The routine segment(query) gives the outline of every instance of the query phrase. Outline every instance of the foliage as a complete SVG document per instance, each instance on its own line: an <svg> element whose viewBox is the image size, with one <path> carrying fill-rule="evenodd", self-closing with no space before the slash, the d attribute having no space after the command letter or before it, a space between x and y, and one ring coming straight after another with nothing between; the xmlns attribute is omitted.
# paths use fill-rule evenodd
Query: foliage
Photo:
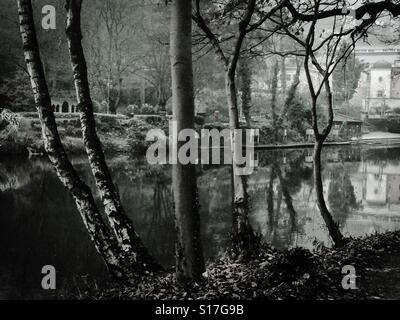
<svg viewBox="0 0 400 320"><path fill-rule="evenodd" d="M30 93L30 86L29 79L24 71L17 69L13 73L8 75L2 79L0 79L0 103L2 107L6 107L11 110L15 112L26 111L34 111L34 102L31 94Z"/></svg>
<svg viewBox="0 0 400 320"><path fill-rule="evenodd" d="M158 114L158 108L149 104L145 104L141 105L129 105L127 108L127 110L128 114L147 115L153 115Z"/></svg>
<svg viewBox="0 0 400 320"><path fill-rule="evenodd" d="M311 127L312 117L310 108L306 104L303 100L297 97L293 99L291 103L287 106L286 119L287 128L294 130L300 134L304 138L306 135L306 129Z"/></svg>
<svg viewBox="0 0 400 320"><path fill-rule="evenodd" d="M146 135L149 130L154 128L154 126L143 120L131 119L129 122L127 130L129 149L129 153L131 157L141 156L145 155L146 151L148 147L152 142L145 140ZM163 131L167 133L169 131Z"/></svg>
<svg viewBox="0 0 400 320"><path fill-rule="evenodd" d="M217 121L213 117L214 112L218 111L220 115L219 121L227 121L228 117L228 112L226 106L226 99L225 90L220 88L218 89L204 88L197 93L196 98L196 112L204 112L208 117L205 122L213 121Z"/></svg>
<svg viewBox="0 0 400 320"><path fill-rule="evenodd" d="M334 98L336 104L341 105L345 102L351 100L355 93L358 87L361 74L364 68L363 64L356 59L354 55L350 55L347 59L340 61L332 75L332 82L333 86ZM349 45L348 43L342 43L337 55L341 56Z"/></svg>

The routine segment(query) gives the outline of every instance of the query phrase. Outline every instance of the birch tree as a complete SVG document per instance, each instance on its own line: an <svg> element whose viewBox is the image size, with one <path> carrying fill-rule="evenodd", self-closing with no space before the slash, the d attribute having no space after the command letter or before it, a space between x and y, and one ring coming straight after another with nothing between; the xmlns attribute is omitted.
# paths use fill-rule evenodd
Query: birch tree
<svg viewBox="0 0 400 320"><path fill-rule="evenodd" d="M116 279L126 282L132 282L141 272L149 270L160 270L159 266L147 252L139 238L134 232L133 225L130 230L126 225L125 217L110 217L110 224L114 223L114 230L115 234L110 231L101 214L96 204L90 188L83 182L72 165L61 142L57 127L41 59L34 22L31 0L18 0L17 2L24 56L31 82L36 107L39 115L46 152L61 182L70 192L75 201L78 210L93 242L97 250L101 255L110 272ZM104 174L99 154L96 143L91 135L94 131L94 118L90 111L82 114L82 123L86 126L83 130L87 148L90 149L90 143L94 144L91 163L101 166L96 173L98 179ZM86 90L87 82L81 75L86 75L84 60L76 63L76 71L75 80L78 87L79 95L82 99L83 107L87 106L90 96ZM81 0L67 2L67 8L71 8L71 15L70 20L77 22L76 9L80 8ZM80 33L74 33L79 23L73 25L71 33L78 36L78 43L81 38ZM82 48L77 45L77 52L76 59L80 58L79 53L83 53ZM107 181L100 182L107 185ZM95 162L100 160L100 164ZM112 194L113 190L108 190Z"/></svg>
<svg viewBox="0 0 400 320"><path fill-rule="evenodd" d="M17 0L21 35L25 60L29 74L35 102L39 117L42 129L42 134L46 151L50 161L54 167L59 178L63 184L70 192L74 199L83 221L95 245L97 250L101 255L111 273L117 278L123 278L125 271L116 252L116 244L108 230L95 203L93 196L88 186L82 181L73 167L69 159L61 142L54 116L49 93L40 56L33 16L31 0Z"/></svg>
<svg viewBox="0 0 400 320"><path fill-rule="evenodd" d="M251 117L250 113L252 96L252 67L253 67L250 59L247 55L240 58L240 66L239 70L240 84L241 97L242 107L242 111L245 118L247 127L251 127Z"/></svg>
<svg viewBox="0 0 400 320"><path fill-rule="evenodd" d="M103 150L95 128L95 120L93 112L93 105L90 92L86 62L81 42L82 36L80 20L82 0L66 0L67 18L67 22L66 33L67 35L75 86L83 140L91 169L111 227L115 234L117 239L126 255L132 259L132 263L136 264L144 269L157 270L161 268L148 253L142 242L136 232L131 221L124 211L118 192L114 184L106 162Z"/></svg>

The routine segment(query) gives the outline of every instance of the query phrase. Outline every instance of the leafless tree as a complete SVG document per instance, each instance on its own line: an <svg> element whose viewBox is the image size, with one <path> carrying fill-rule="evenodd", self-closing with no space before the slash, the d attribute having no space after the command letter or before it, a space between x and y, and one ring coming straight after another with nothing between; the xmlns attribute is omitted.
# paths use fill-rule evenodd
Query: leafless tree
<svg viewBox="0 0 400 320"><path fill-rule="evenodd" d="M282 7L282 2L264 12L261 16L257 14L259 9L256 5L257 0L241 1L224 1L220 2L216 5L217 11L214 15L219 19L226 18L229 22L229 28L234 31L229 33L225 36L219 35L213 32L206 18L203 17L200 0L196 0L195 9L193 15L193 19L219 58L225 70L225 86L231 133L231 146L233 158L242 151L238 149L239 144L235 143L235 138L234 129L240 129L236 80L236 72L243 44L247 34L261 26L265 21ZM244 252L249 252L255 243L255 236L248 217L249 211L249 198L246 177L239 173L240 168L234 161L233 166L234 193L233 191L233 228L232 233L234 246Z"/></svg>
<svg viewBox="0 0 400 320"><path fill-rule="evenodd" d="M171 75L169 55L168 26L164 25L162 20L157 22L152 22L152 26L146 27L143 31L147 45L144 45L142 49L143 50L142 57L138 60L141 64L141 76L155 89L156 95L157 105L161 111L166 111L166 105L172 94L171 89Z"/></svg>
<svg viewBox="0 0 400 320"><path fill-rule="evenodd" d="M282 31L299 45L302 49L292 53L303 58L303 64L311 99L312 127L315 139L313 156L314 168L314 183L317 199L317 204L333 241L336 246L341 246L345 242L339 229L327 207L324 197L321 162L321 153L323 145L331 130L333 123L333 105L330 78L338 63L349 56L354 48L356 41L363 37L368 28L374 23L376 16L364 20L358 25L349 24L348 18L332 14L332 21L331 30L317 28L317 24L326 12L338 12L333 9L328 9L332 6L337 8L338 4L326 4L320 0L314 0L305 11L313 10L313 18L309 23L304 14L295 13L308 22L298 22L288 25L287 20L293 20L292 11L286 12L282 10L279 15L269 19L280 26ZM321 94L325 94L328 111L328 117L327 124L321 129L321 124L318 118L318 110ZM345 51L339 52L340 44L349 43ZM313 75L313 68L320 74L316 79Z"/></svg>
<svg viewBox="0 0 400 320"><path fill-rule="evenodd" d="M92 81L100 91L101 95L106 98L109 112L115 113L120 104L122 96L124 79L139 70L138 61L140 56L135 49L136 23L141 24L140 19L135 12L139 5L134 4L131 1L123 0L116 2L109 0L101 0L94 4L94 8L90 10L90 14L96 14L100 18L92 21L86 21L87 29L90 33L87 41L91 50L90 61L90 75Z"/></svg>

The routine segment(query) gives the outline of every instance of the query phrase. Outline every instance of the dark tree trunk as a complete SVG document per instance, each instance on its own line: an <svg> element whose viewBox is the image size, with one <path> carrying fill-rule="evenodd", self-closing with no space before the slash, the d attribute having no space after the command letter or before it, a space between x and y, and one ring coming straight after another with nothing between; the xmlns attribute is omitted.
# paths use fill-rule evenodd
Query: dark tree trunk
<svg viewBox="0 0 400 320"><path fill-rule="evenodd" d="M200 218L198 210L198 200L196 171L194 163L184 165L179 163L173 165L173 185L177 236L176 247L176 276L178 281L184 284L189 282L201 280L205 268L200 235ZM191 20L192 2L185 0L174 0L172 4L170 42L171 69L172 79L173 118L177 123L177 133L184 129L194 129L194 100L192 58L192 24ZM178 150L185 142L179 141L173 141Z"/></svg>
<svg viewBox="0 0 400 320"><path fill-rule="evenodd" d="M244 56L241 60L239 73L240 79L241 92L242 110L243 114L245 118L247 127L251 127L251 118L250 114L251 102L251 93L252 95L251 87L252 73L252 69L250 61L248 57Z"/></svg>
<svg viewBox="0 0 400 320"><path fill-rule="evenodd" d="M114 112L115 114L120 104L121 99L122 95L122 79L123 78L119 77L118 82L117 92L117 96L114 104L113 105L113 109L116 111Z"/></svg>
<svg viewBox="0 0 400 320"><path fill-rule="evenodd" d="M255 237L253 229L248 218L249 210L249 197L247 189L247 178L245 175L241 175L241 169L239 165L235 163L234 159L236 154L240 154L242 150L239 143L235 143L234 129L240 129L238 110L237 93L235 78L235 66L231 66L227 68L225 76L225 82L229 114L231 134L231 147L233 163L233 207L233 223L232 238L234 248L246 254L250 252L254 248L255 242Z"/></svg>
<svg viewBox="0 0 400 320"><path fill-rule="evenodd" d="M286 59L287 58L283 57L281 59L280 75L281 89L281 98L280 103L283 103L287 92L286 93L287 89L286 72Z"/></svg>
<svg viewBox="0 0 400 320"><path fill-rule="evenodd" d="M121 262L119 246L103 221L96 205L90 189L80 178L70 162L60 139L54 115L50 97L44 73L39 51L34 23L31 0L18 0L18 10L24 54L31 81L36 107L39 115L46 152L60 180L72 195L82 219L97 250L101 255L111 273L115 278L125 280L131 277L131 271Z"/></svg>
<svg viewBox="0 0 400 320"><path fill-rule="evenodd" d="M112 114L116 114L116 102L112 101L114 100L110 98L109 103L109 113Z"/></svg>
<svg viewBox="0 0 400 320"><path fill-rule="evenodd" d="M293 201L289 191L287 187L288 182L284 179L278 163L275 163L277 175L279 179L283 196L289 215L290 219L290 239L297 228L297 224L296 220L297 214L295 209L293 205Z"/></svg>
<svg viewBox="0 0 400 320"><path fill-rule="evenodd" d="M269 238L270 242L273 239L274 235L275 218L274 211L274 190L273 188L275 176L275 168L272 164L271 168L270 177L268 185L266 194L267 202L267 209L268 215L267 223L269 234Z"/></svg>
<svg viewBox="0 0 400 320"><path fill-rule="evenodd" d="M67 0L67 33L69 44L69 48L76 92L80 117L81 127L84 143L93 175L103 203L108 220L113 231L125 254L125 258L128 260L132 267L138 271L142 271L146 270L157 271L162 269L149 254L135 230L131 221L125 212L120 200L120 197L114 184L105 159L101 144L96 132L94 115L87 74L87 68L83 50L81 43L82 36L80 18L82 0Z"/></svg>
<svg viewBox="0 0 400 320"><path fill-rule="evenodd" d="M336 247L337 246L341 246L344 244L344 240L338 226L334 221L331 214L328 209L324 198L323 189L322 175L321 164L321 154L323 143L323 139L319 138L315 142L314 146L313 159L313 176L317 199L317 204L323 219L328 229L330 235Z"/></svg>
<svg viewBox="0 0 400 320"><path fill-rule="evenodd" d="M344 245L346 241L340 231L338 226L334 221L326 205L324 197L323 188L321 162L321 153L324 142L329 134L333 124L333 107L332 94L330 86L329 77L326 72L322 69L308 47L306 47L306 53L304 61L304 67L311 96L312 127L313 129L315 139L313 155L313 177L317 200L317 204L324 221L328 229L330 235L336 247ZM327 100L329 117L328 118L328 123L320 134L318 127L317 102L320 91L316 92L313 85L309 68L309 57L314 57L313 62L314 66L316 66L323 79L323 83ZM315 26L311 26L312 29Z"/></svg>
<svg viewBox="0 0 400 320"><path fill-rule="evenodd" d="M278 134L277 129L278 131L277 122L277 102L278 80L279 66L277 60L273 68L273 72L271 82L271 102L272 122L272 126L274 133L272 138L274 143L277 142L278 138Z"/></svg>
<svg viewBox="0 0 400 320"><path fill-rule="evenodd" d="M165 112L166 110L167 99L164 97L163 96L161 92L159 92L158 97L158 101L157 103L159 110Z"/></svg>

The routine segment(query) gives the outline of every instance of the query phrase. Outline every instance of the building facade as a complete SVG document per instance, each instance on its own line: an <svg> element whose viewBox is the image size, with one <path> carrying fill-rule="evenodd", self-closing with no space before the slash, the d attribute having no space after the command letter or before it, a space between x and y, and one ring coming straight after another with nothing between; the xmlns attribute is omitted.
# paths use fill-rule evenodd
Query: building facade
<svg viewBox="0 0 400 320"><path fill-rule="evenodd" d="M391 47L385 46L360 46L355 49L356 58L365 65L365 69L360 81L358 90L366 93L362 103L363 115L371 119L376 118L382 118L385 114L392 113L398 108L400 112L400 46Z"/></svg>

